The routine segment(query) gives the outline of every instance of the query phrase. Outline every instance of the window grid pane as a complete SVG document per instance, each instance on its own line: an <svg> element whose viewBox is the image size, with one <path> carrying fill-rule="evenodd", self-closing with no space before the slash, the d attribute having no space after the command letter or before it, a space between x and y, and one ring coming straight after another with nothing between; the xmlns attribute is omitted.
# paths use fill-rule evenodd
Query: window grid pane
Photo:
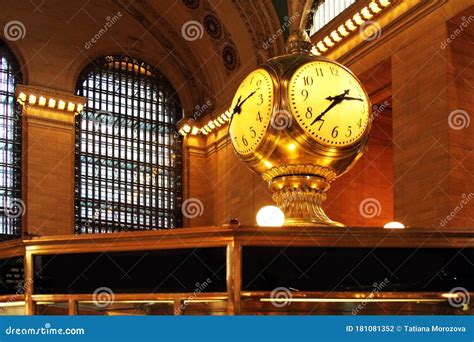
<svg viewBox="0 0 474 342"><path fill-rule="evenodd" d="M15 103L15 85L21 82L21 74L15 59L5 45L0 40L0 239L7 239L21 237L21 218L25 211L24 204L21 199L21 117L22 119L21 107Z"/></svg>
<svg viewBox="0 0 474 342"><path fill-rule="evenodd" d="M317 32L325 26L340 14L346 9L356 2L355 0L332 0L330 1L322 1L319 5L313 16L312 21L313 24L310 30L310 37Z"/></svg>
<svg viewBox="0 0 474 342"><path fill-rule="evenodd" d="M101 233L128 230L144 230L174 228L181 224L180 210L181 196L181 141L179 135L175 134L175 125L182 112L174 90L167 80L156 70L142 62L128 57L114 57L109 56L93 63L83 74L78 83L78 94L88 98L88 102L82 114L76 118L75 216L75 233Z"/></svg>

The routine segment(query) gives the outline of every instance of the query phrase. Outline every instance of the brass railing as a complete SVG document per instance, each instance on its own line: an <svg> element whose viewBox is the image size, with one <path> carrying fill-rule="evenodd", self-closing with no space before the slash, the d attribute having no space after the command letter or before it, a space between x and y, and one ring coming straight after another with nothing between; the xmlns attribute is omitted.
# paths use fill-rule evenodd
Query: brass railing
<svg viewBox="0 0 474 342"><path fill-rule="evenodd" d="M268 291L242 291L242 247L255 246L280 247L343 247L378 248L382 247L399 248L474 248L474 231L467 229L452 229L448 231L438 231L420 228L408 228L404 230L394 230L378 228L262 228L233 226L231 227L205 227L145 232L125 232L113 234L95 234L75 236L49 236L4 242L0 244L0 259L7 259L16 256L24 256L24 291L0 296L0 306L10 303L24 303L26 315L33 315L37 313L36 307L45 303L63 303L70 315L78 314L78 305L95 301L94 294L35 294L33 290L34 268L33 257L39 255L57 255L73 253L83 253L123 251L140 251L213 247L226 247L226 292L146 293L113 293L113 303L135 303L145 302L168 303L174 315L187 314L182 308L194 303L218 303L220 314L263 313L279 312L281 308L272 304L272 293ZM436 312L451 312L447 304L449 296L440 292L386 292L373 294L369 291L355 292L308 292L289 289L291 307L283 306L289 314L294 307L295 312L314 313L315 307L324 303L356 303L360 302L379 303L401 302L408 303L432 303L437 307ZM340 312L348 309L339 307L335 311Z"/></svg>

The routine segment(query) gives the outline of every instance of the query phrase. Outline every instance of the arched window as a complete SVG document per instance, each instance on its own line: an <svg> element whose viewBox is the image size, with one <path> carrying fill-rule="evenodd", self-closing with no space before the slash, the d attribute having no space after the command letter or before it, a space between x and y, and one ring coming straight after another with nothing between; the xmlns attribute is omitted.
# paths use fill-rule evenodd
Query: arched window
<svg viewBox="0 0 474 342"><path fill-rule="evenodd" d="M107 56L92 63L82 72L77 85L77 94L87 97L88 101L83 113L77 116L76 123L75 200L75 233L91 233L112 232L126 230L147 230L178 227L181 223L180 214L181 192L181 142L175 128L176 122L182 117L182 111L175 91L171 85L156 69L145 63L129 57Z"/></svg>
<svg viewBox="0 0 474 342"><path fill-rule="evenodd" d="M22 82L21 71L15 58L11 52L4 43L0 40L0 238L13 238L21 236L21 218L25 209L24 204L21 199L21 157L22 153L21 148L22 134L21 119L21 107L15 102L15 88L17 84Z"/></svg>

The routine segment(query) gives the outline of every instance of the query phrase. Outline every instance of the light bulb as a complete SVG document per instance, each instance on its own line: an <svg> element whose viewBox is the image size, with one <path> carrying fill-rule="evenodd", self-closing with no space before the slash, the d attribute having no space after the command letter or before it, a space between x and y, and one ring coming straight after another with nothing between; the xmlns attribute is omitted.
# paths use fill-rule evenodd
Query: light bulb
<svg viewBox="0 0 474 342"><path fill-rule="evenodd" d="M257 225L261 227L279 227L283 226L285 218L283 211L279 208L275 206L266 206L261 208L258 212L256 216Z"/></svg>
<svg viewBox="0 0 474 342"><path fill-rule="evenodd" d="M405 227L405 225L399 222L393 221L394 222L389 222L385 224L383 228L388 229L404 229Z"/></svg>

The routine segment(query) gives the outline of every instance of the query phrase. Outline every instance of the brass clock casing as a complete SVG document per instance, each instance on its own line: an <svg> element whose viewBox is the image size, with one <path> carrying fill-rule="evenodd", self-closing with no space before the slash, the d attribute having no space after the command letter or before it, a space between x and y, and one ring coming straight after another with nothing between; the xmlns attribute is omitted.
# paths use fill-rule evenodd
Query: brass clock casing
<svg viewBox="0 0 474 342"><path fill-rule="evenodd" d="M262 140L251 154L239 157L254 171L262 175L263 179L268 182L269 186L273 193L273 198L277 205L285 214L285 226L343 226L343 224L330 220L322 208L322 204L332 181L349 170L362 155L367 143L371 127L370 112L368 122L364 131L357 140L347 146L327 146L319 142L306 132L295 119L290 107L289 86L291 78L301 66L314 61L322 61L335 64L345 69L358 81L351 71L338 63L328 59L310 54L308 50L308 39L298 41L299 36L291 35L289 44L290 54L274 57L258 67L267 70L273 81L274 101L271 122ZM368 96L364 89L364 95L368 101Z"/></svg>

